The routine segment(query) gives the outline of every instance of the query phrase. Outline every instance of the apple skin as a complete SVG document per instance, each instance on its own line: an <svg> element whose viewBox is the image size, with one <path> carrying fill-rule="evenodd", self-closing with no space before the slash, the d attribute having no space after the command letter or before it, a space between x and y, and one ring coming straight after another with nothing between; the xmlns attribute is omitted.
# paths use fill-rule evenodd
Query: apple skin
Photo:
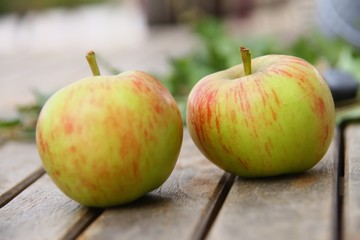
<svg viewBox="0 0 360 240"><path fill-rule="evenodd" d="M194 87L189 96L187 106L187 125L191 136L196 145L205 156L216 165L228 172L244 177L264 177L303 172L311 168L319 162L327 151L332 140L335 126L335 109L333 99L328 86L320 74L311 64L299 58L283 55L266 55L252 60L252 74L245 76L242 64L230 68L207 76L200 80Z"/></svg>
<svg viewBox="0 0 360 240"><path fill-rule="evenodd" d="M143 72L137 71L128 71L115 76L96 76L83 79L67 86L56 93L47 101L40 114L37 125L36 137L38 149L45 170L59 189L72 199L84 205L94 207L107 207L130 202L157 188L164 183L171 173L179 155L183 137L183 127L180 112L174 99L168 91L158 80Z"/></svg>

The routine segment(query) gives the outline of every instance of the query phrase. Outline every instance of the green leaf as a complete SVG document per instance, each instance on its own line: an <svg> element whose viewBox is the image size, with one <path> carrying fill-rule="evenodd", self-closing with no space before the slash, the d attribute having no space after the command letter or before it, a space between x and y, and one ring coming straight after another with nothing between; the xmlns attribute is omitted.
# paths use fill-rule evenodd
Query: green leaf
<svg viewBox="0 0 360 240"><path fill-rule="evenodd" d="M336 116L336 123L339 124L340 124L346 121L360 120L360 104L359 102L353 105L353 106L338 110L337 109Z"/></svg>
<svg viewBox="0 0 360 240"><path fill-rule="evenodd" d="M360 82L360 57L357 57L353 55L353 52L351 48L347 47L348 48L343 48L341 52L340 51L339 56L337 60L336 65L338 68L348 72L354 75L356 79Z"/></svg>
<svg viewBox="0 0 360 240"><path fill-rule="evenodd" d="M17 118L13 119L4 120L6 119L0 119L0 128L11 128L19 126L21 123L21 121Z"/></svg>

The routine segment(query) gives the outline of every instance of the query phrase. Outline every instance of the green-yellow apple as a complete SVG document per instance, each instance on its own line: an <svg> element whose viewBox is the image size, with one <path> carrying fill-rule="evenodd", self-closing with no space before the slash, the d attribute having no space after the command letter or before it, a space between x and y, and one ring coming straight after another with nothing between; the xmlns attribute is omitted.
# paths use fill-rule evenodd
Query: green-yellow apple
<svg viewBox="0 0 360 240"><path fill-rule="evenodd" d="M245 48L241 48L244 63L222 71L214 73L203 78L193 88L189 96L187 106L187 125L191 136L196 145L208 159L221 168L231 173L245 177L254 177L271 176L303 172L311 168L319 162L327 151L332 139L335 126L335 111L333 99L328 86L315 67L304 60L296 57L283 55L269 55L256 58L251 61L250 52Z"/></svg>
<svg viewBox="0 0 360 240"><path fill-rule="evenodd" d="M87 57L93 72L94 76L82 79L67 86L55 93L45 104L40 114L37 125L36 137L38 149L44 168L55 184L70 198L86 206L103 207L118 205L132 201L163 184L171 173L178 157L182 143L183 129L180 112L174 99L167 89L155 78L141 71L127 71L115 76L100 76L96 63L94 53L90 52Z"/></svg>

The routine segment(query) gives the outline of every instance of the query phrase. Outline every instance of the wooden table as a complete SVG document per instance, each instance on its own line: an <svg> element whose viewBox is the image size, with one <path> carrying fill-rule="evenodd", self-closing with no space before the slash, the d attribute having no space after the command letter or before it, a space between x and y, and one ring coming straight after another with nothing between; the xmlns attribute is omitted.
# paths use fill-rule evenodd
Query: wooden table
<svg viewBox="0 0 360 240"><path fill-rule="evenodd" d="M257 179L245 179L233 176L220 170L205 159L192 142L186 130L182 150L174 172L162 187L148 194L144 197L128 205L105 209L95 209L84 207L69 199L58 190L43 170L34 143L3 141L0 148L0 239L168 239L329 239L360 239L360 124L352 123L338 128L330 149L320 163L306 173L298 175Z"/></svg>

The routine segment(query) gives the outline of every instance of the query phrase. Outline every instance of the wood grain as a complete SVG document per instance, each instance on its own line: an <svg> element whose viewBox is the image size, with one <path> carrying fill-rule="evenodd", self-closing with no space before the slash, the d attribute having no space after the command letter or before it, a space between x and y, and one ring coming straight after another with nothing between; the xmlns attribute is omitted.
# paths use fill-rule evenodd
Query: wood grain
<svg viewBox="0 0 360 240"><path fill-rule="evenodd" d="M312 169L302 174L270 178L254 179L249 179L237 178L208 236L208 239L261 239L332 239L335 233L336 213L336 164L338 152L337 147L334 140L328 152L321 162Z"/></svg>
<svg viewBox="0 0 360 240"><path fill-rule="evenodd" d="M352 124L345 128L344 137L344 142L345 148L344 155L344 192L343 233L344 238L342 239L348 240L359 239L360 217L360 124Z"/></svg>
<svg viewBox="0 0 360 240"><path fill-rule="evenodd" d="M11 188L7 191L2 194L0 198L0 208L2 208L4 206L19 194L25 189L29 186L39 178L45 173L44 169L42 167L40 168L39 168L17 184L13 187ZM11 174L11 172L8 173Z"/></svg>
<svg viewBox="0 0 360 240"><path fill-rule="evenodd" d="M198 151L185 130L185 136L181 153L174 171L166 183L161 187L135 202L124 206L106 210L78 239L190 239L194 239L194 237L204 224L203 221L207 221L208 213L213 206L219 195L218 193L223 189L219 184L226 184L221 180L224 172L216 167L203 157L203 155Z"/></svg>
<svg viewBox="0 0 360 240"><path fill-rule="evenodd" d="M21 188L16 187L27 178L40 171L41 163L36 148L35 143L16 142L9 142L0 148L0 202L6 202L10 195L16 195L20 191L27 186L26 184ZM11 189L16 188L14 193ZM9 191L12 191L11 194L9 194ZM41 172L37 175L40 176ZM33 181L37 179L35 178Z"/></svg>
<svg viewBox="0 0 360 240"><path fill-rule="evenodd" d="M74 225L78 225L80 221L84 221L84 216L90 218L89 209L81 206L68 198L59 191L47 175L44 175L1 209L0 210L0 240L24 239L29 240L34 239L39 240L46 239L62 239Z"/></svg>

